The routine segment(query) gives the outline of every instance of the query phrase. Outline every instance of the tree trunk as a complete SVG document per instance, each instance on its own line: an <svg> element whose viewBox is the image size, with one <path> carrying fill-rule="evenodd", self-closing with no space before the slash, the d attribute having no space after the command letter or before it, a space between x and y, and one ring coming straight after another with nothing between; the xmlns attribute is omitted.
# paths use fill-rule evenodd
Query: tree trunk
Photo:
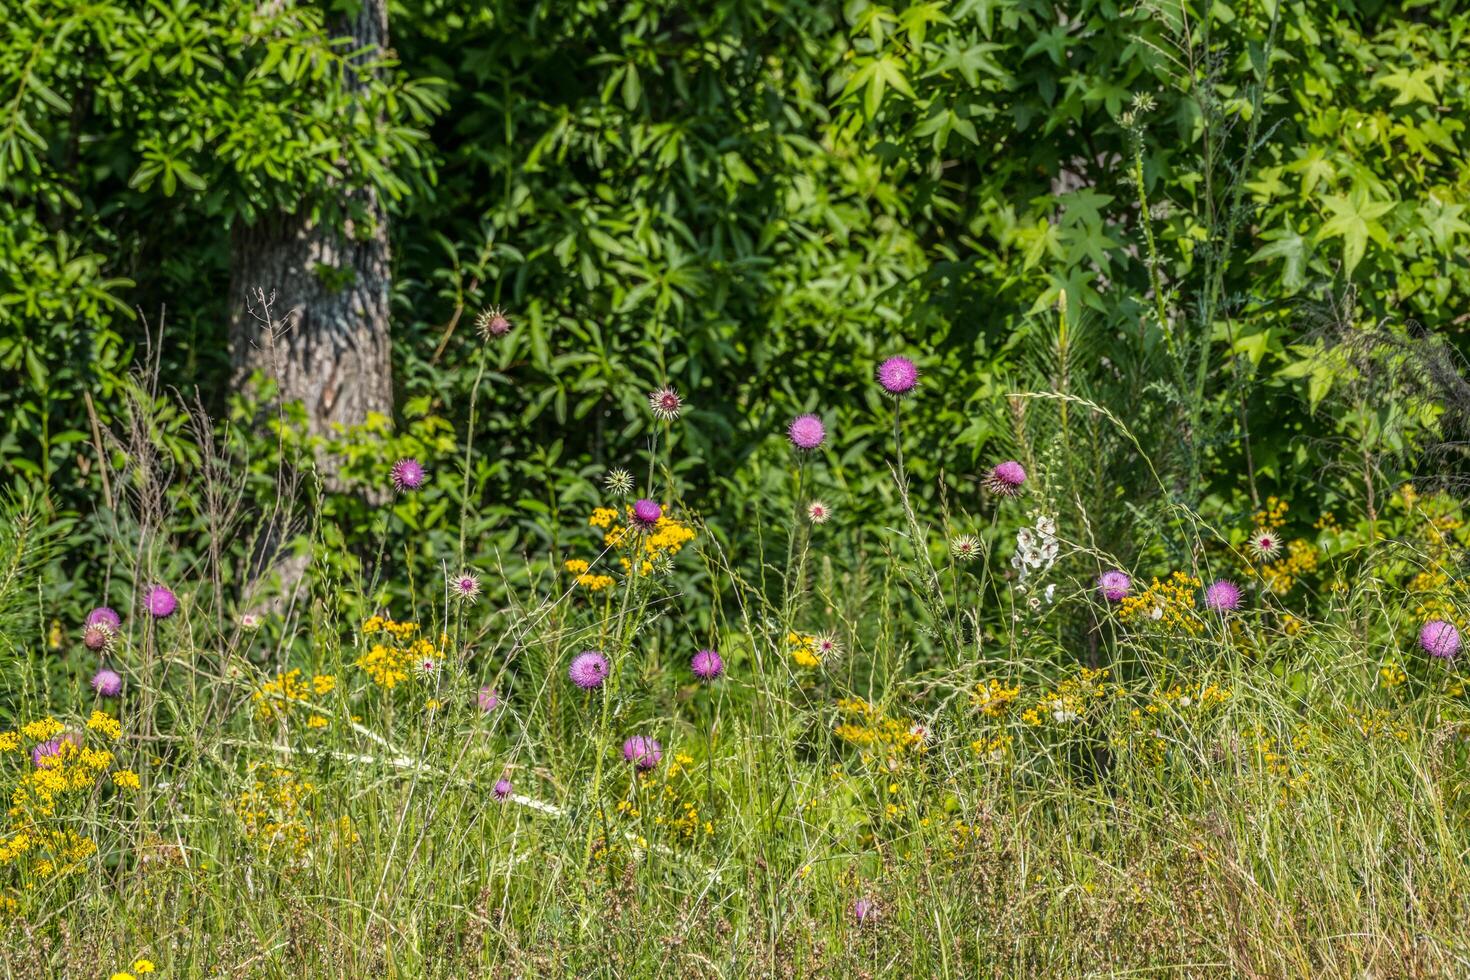
<svg viewBox="0 0 1470 980"><path fill-rule="evenodd" d="M335 425L359 425L373 412L391 416L392 398L389 324L390 260L388 217L375 189L343 192L340 212L350 217L339 224L314 221L309 213L269 215L250 225L238 224L232 232L230 349L236 389L242 388L256 370L278 383L281 399L303 403L310 435L330 435ZM337 24L337 33L352 38L354 48L387 45L387 0L363 0L356 13ZM326 457L317 460L329 487L335 489L336 462ZM260 321L262 298L275 297L271 323Z"/></svg>
<svg viewBox="0 0 1470 980"><path fill-rule="evenodd" d="M388 216L375 189L341 190L336 207L325 210L347 216L339 221L314 220L308 203L299 214L268 214L250 225L239 223L232 229L229 342L235 390L245 390L256 371L277 385L279 400L303 404L308 435L330 437L338 426L361 425L372 412L392 416L389 310L391 276ZM276 503L269 514L263 514L252 557L246 607L257 613L288 608L308 565L308 556L289 552L288 544L303 524L294 505L300 478L282 459ZM385 50L388 42L387 0L363 0L355 13L334 24L334 34L351 38L353 50L374 46ZM319 453L315 461L327 490L348 490L338 476L339 462L331 453ZM260 605L262 580L274 575L281 590L265 605ZM380 491L365 491L376 500Z"/></svg>

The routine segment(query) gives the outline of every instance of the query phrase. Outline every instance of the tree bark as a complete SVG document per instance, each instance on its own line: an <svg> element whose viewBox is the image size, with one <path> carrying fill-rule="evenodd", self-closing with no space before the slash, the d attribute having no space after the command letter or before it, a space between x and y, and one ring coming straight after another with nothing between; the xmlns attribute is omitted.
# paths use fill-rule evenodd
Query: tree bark
<svg viewBox="0 0 1470 980"><path fill-rule="evenodd" d="M351 217L339 223L314 220L308 207L302 213L268 215L252 225L239 224L232 230L230 349L236 390L242 389L256 370L277 383L281 400L302 402L310 435L330 436L335 426L361 425L371 413L392 414L392 389L389 324L390 258L388 216L375 189L343 191L341 212ZM336 33L351 37L354 48L388 45L387 0L363 0L356 13L338 23ZM336 463L325 455L317 461L329 488L336 489ZM257 296L275 296L273 322L262 323Z"/></svg>

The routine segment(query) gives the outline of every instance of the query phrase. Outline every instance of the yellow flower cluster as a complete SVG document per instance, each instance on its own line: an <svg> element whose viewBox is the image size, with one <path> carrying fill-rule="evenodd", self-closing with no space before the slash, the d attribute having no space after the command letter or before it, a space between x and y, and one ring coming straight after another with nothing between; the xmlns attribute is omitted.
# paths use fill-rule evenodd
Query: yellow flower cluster
<svg viewBox="0 0 1470 980"><path fill-rule="evenodd" d="M310 799L315 790L314 784L298 779L295 773L287 768L256 766L255 778L250 789L241 794L235 801L234 810L247 838L268 852L284 851L294 857L303 854L313 838L307 823Z"/></svg>
<svg viewBox="0 0 1470 980"><path fill-rule="evenodd" d="M1160 688L1153 691L1144 705L1130 711L1130 720L1137 724L1157 719L1162 716L1174 716L1205 713L1224 705L1231 698L1231 690L1212 683L1198 688L1184 686L1176 683L1167 688Z"/></svg>
<svg viewBox="0 0 1470 980"><path fill-rule="evenodd" d="M125 971L116 972L111 975L110 980L137 980L137 975L142 975L153 973L156 968L155 963L145 958L141 958L134 961L130 968L131 972Z"/></svg>
<svg viewBox="0 0 1470 980"><path fill-rule="evenodd" d="M1055 687L1043 693L1032 706L1022 713L1021 720L1031 726L1040 726L1048 721L1060 725L1069 725L1085 719L1090 707L1107 694L1106 682L1111 674L1109 668L1095 669L1082 667L1075 676L1063 679ZM1126 693L1122 687L1115 685L1114 694L1119 695Z"/></svg>
<svg viewBox="0 0 1470 980"><path fill-rule="evenodd" d="M836 706L845 719L833 730L836 736L846 742L864 749L882 752L891 760L905 753L922 753L926 748L922 729L916 724L889 716L874 704L861 698L845 698L837 701Z"/></svg>
<svg viewBox="0 0 1470 980"><path fill-rule="evenodd" d="M999 718L1004 716L1020 694L1020 686L1007 686L994 678L978 685L970 695L970 703L984 715L991 718Z"/></svg>
<svg viewBox="0 0 1470 980"><path fill-rule="evenodd" d="M810 669L821 667L821 658L818 652L818 638L814 635L790 631L786 638L792 658L799 666Z"/></svg>
<svg viewBox="0 0 1470 980"><path fill-rule="evenodd" d="M1002 733L993 736L983 737L972 741L970 746L972 751L979 757L988 761L997 762L1003 760L1013 744L1013 735Z"/></svg>
<svg viewBox="0 0 1470 980"><path fill-rule="evenodd" d="M1263 508L1255 513L1252 519L1255 526L1263 528L1278 529L1286 523L1286 515L1289 508L1287 503L1274 496L1269 496Z"/></svg>
<svg viewBox="0 0 1470 980"><path fill-rule="evenodd" d="M1361 711L1350 709L1348 713L1348 722L1366 739L1391 739L1406 743L1410 736L1410 729L1388 709L1377 708Z"/></svg>
<svg viewBox="0 0 1470 980"><path fill-rule="evenodd" d="M1159 628L1197 635L1203 631L1204 625L1197 612L1196 595L1201 586L1200 580L1181 571L1174 571L1164 582L1154 577L1149 586L1137 595L1125 597L1119 606L1119 616L1124 622L1136 625L1156 624Z"/></svg>
<svg viewBox="0 0 1470 980"><path fill-rule="evenodd" d="M438 663L440 656L439 648L425 637L415 637L419 625L411 622L397 622L387 618L374 616L364 623L363 631L365 635L382 637L371 644L370 648L353 662L356 666L366 672L375 684L389 690L409 679L414 668L425 663Z"/></svg>
<svg viewBox="0 0 1470 980"><path fill-rule="evenodd" d="M0 748L6 751L24 751L22 737L45 748L18 778L10 794L9 829L0 839L0 864L22 864L22 876L49 878L82 872L85 860L98 851L95 842L68 826L59 825L59 812L66 802L93 799L92 793L114 761L112 752L87 745L84 731L68 731L59 720L49 717L22 725L20 732L0 732ZM115 741L123 736L120 722L99 710L92 712L85 729ZM115 770L112 775L116 785L121 777L130 776L136 785L137 776L127 770ZM17 904L10 896L2 897L0 906L13 911Z"/></svg>
<svg viewBox="0 0 1470 980"><path fill-rule="evenodd" d="M1319 563L1318 548L1306 539L1298 538L1288 543L1286 554L1279 559L1258 569L1248 564L1244 570L1246 575L1259 575L1265 587L1276 595L1284 595L1289 592L1297 580L1315 571Z"/></svg>
<svg viewBox="0 0 1470 980"><path fill-rule="evenodd" d="M693 770L694 758L686 753L676 753L668 766L663 769L661 786L655 791L649 782L641 782L635 791L630 785L630 792L637 792L644 805L653 811L652 824L672 831L674 840L686 845L714 836L714 821L702 813L695 799L698 795L689 782L689 775ZM622 799L615 805L617 815L633 820L643 819L643 810L630 799ZM647 842L639 838L641 846L647 846Z"/></svg>
<svg viewBox="0 0 1470 980"><path fill-rule="evenodd" d="M317 674L307 680L300 669L294 668L283 673L278 672L274 679L261 685L252 695L257 717L263 721L287 717L290 711L297 706L310 707L314 697L325 697L335 689L336 679L334 675ZM314 713L308 720L309 727L325 727L327 720L319 714Z"/></svg>
<svg viewBox="0 0 1470 980"><path fill-rule="evenodd" d="M590 564L584 560L578 559L570 559L564 562L564 569L569 573L575 576L575 583L584 587L591 591L599 591L613 586L616 582L611 576L590 573Z"/></svg>
<svg viewBox="0 0 1470 980"><path fill-rule="evenodd" d="M13 818L35 820L54 816L59 802L63 797L92 789L113 762L112 752L85 746L79 734L73 733L57 740L53 752L42 756L38 765L21 777L12 795L9 815Z"/></svg>
<svg viewBox="0 0 1470 980"><path fill-rule="evenodd" d="M87 729L96 731L106 735L115 741L121 739L122 731L120 722L99 710L94 710L87 722Z"/></svg>
<svg viewBox="0 0 1470 980"><path fill-rule="evenodd" d="M696 535L692 528L675 518L664 516L646 533L636 532L632 526L632 507L626 507L623 513L610 508L600 507L595 509L589 519L589 525L603 529L605 544L620 551L619 562L626 573L631 573L636 560L640 575L647 575L668 564ZM586 576L586 563L578 561L580 568L578 583L594 591L614 583L606 576ZM566 566L568 571L573 571L570 561Z"/></svg>
<svg viewBox="0 0 1470 980"><path fill-rule="evenodd" d="M42 830L33 828L19 830L0 841L0 864L8 864L28 857L30 873L45 878L65 876L83 870L83 862L98 851L95 842L70 828Z"/></svg>

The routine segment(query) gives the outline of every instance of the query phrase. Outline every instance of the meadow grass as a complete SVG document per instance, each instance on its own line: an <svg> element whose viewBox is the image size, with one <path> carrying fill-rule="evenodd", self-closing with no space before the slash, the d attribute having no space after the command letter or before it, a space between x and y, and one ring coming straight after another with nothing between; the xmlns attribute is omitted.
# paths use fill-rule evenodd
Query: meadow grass
<svg viewBox="0 0 1470 980"><path fill-rule="evenodd" d="M29 656L11 658L13 731L0 736L10 811L0 851L5 887L3 962L10 976L591 976L1445 976L1467 972L1466 709L1454 663L1425 657L1403 633L1401 610L1415 599L1374 568L1446 568L1445 518L1409 490L1401 495L1407 534L1356 556L1359 578L1326 592L1311 618L1266 587L1250 587L1240 610L1207 609L1200 573L1232 557L1196 516L1181 508L1171 526L1196 564L1110 602L1093 584L1110 562L1085 535L1087 519L1053 522L1042 494L977 496L972 517L923 515L896 451L897 510L886 538L857 545L808 515L801 483L820 456L793 456L794 511L720 536L681 501L664 498L660 520L640 529L622 476L584 519L595 551L491 559L472 571L447 554L435 581L395 581L395 555L414 541L387 501L378 541L345 543L377 558L348 567L331 560L337 542L317 512L311 561L293 592L251 606L228 596L226 559L208 551L185 580L168 561L167 513L140 497L131 581L152 584L173 568L178 612L151 617L136 589L100 656L123 677L121 697L105 697ZM35 515L22 501L9 507L7 602L24 611L33 600ZM567 669L582 650L601 650L611 670L595 687L573 683ZM667 436L650 451L643 493L657 499L673 464ZM634 735L660 742L656 765L636 769L621 748ZM697 649L718 649L724 672L708 682L689 670ZM974 557L939 532L968 523L982 530ZM719 543L734 536L757 554L743 564ZM53 761L33 762L32 749L59 737ZM702 626L682 617L696 601L710 611ZM35 626L28 614L6 622L11 637ZM455 593L467 573L482 594Z"/></svg>

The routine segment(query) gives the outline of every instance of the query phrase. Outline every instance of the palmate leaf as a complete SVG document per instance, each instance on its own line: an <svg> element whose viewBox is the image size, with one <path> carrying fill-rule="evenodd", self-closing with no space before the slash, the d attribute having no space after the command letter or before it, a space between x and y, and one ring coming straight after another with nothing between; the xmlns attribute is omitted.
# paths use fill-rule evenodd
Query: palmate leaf
<svg viewBox="0 0 1470 980"><path fill-rule="evenodd" d="M1344 273L1350 276L1364 256L1370 238L1386 248L1389 242L1388 231L1376 220L1392 210L1393 202L1369 200L1367 192L1361 185L1355 185L1347 196L1329 196L1322 202L1334 215L1318 230L1317 241L1338 237L1343 239Z"/></svg>

